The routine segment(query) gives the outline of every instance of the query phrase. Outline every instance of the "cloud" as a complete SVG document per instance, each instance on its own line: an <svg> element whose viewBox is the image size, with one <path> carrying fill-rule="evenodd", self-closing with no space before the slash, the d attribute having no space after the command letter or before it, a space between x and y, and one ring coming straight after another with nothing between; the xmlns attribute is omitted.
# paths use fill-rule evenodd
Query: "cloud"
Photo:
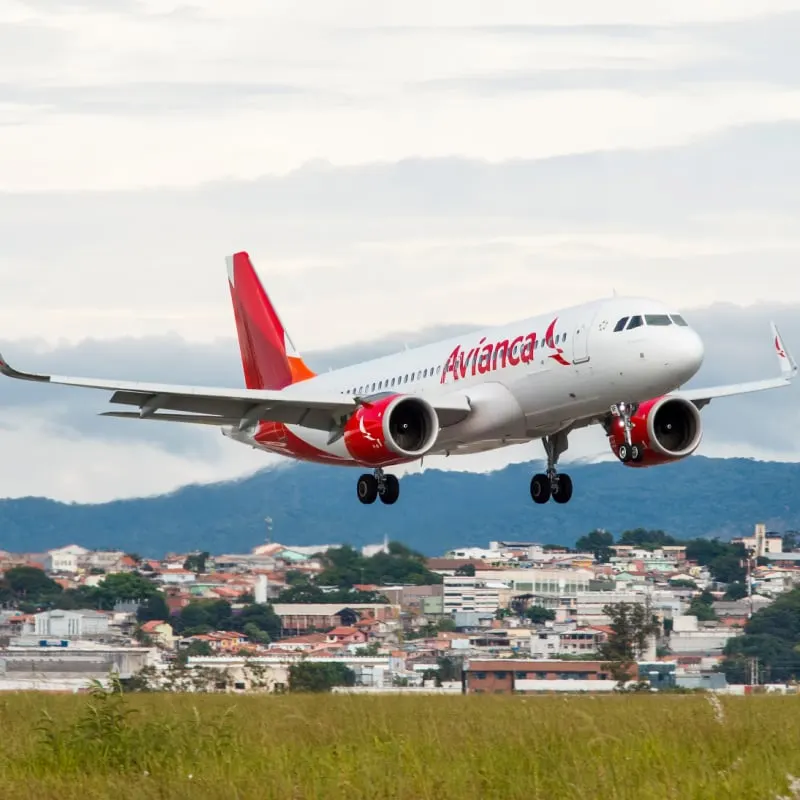
<svg viewBox="0 0 800 800"><path fill-rule="evenodd" d="M218 385L242 385L222 258L233 250L249 249L296 344L322 370L474 326L497 324L617 292L660 297L695 320L709 342L703 383L773 374L765 321L775 315L790 341L800 340L792 313L800 295L798 215L800 208L799 0L678 0L669 4L580 0L544 6L513 0L490 12L478 0L411 1L398 6L349 0L339 4L136 0L7 0L0 10L0 141L0 348L13 363L43 371ZM0 382L1 491L90 500L169 489L183 482L238 475L270 461L205 429L98 419L106 400L96 393ZM793 391L715 403L705 411L708 451L788 458L797 453ZM456 463L476 469L541 455L537 445ZM601 433L576 435L570 458L593 458L608 451Z"/></svg>
<svg viewBox="0 0 800 800"><path fill-rule="evenodd" d="M208 1L188 7L172 3L27 3L0 14L0 42L11 39L9 71L14 81L0 87L0 122L5 122L0 159L0 189L128 189L158 186L195 186L206 181L285 173L315 158L345 166L406 158L459 156L497 161L538 158L621 147L646 148L686 143L732 126L799 118L795 38L800 3L794 2L684 3L661 9L643 9L626 0L598 8L583 0L547 11L515 1L490 14L478 5L444 2L434 10L417 4L387 13L366 3L346 3L334 13L316 1L299 10L288 4L228 3L223 7ZM73 154L89 150L92 159L75 159Z"/></svg>
<svg viewBox="0 0 800 800"><path fill-rule="evenodd" d="M237 249L249 249L297 345L305 349L331 348L371 337L436 325L493 324L618 292L658 296L682 308L707 305L720 298L736 303L777 302L800 293L800 241L794 220L800 207L799 123L788 123L740 128L684 146L642 151L621 150L498 164L458 158L418 159L345 168L316 163L281 177L218 182L193 189L103 193L0 193L0 310L5 338L42 338L52 344L63 338L165 335L208 341L233 333L222 256Z"/></svg>
<svg viewBox="0 0 800 800"><path fill-rule="evenodd" d="M0 384L0 447L4 455L0 463L0 492L4 496L39 494L69 501L94 501L168 491L186 483L236 478L266 466L285 465L285 461L239 446L222 437L215 428L99 418L96 414L109 409L107 393L2 380ZM210 346L166 337L86 342L49 351L26 342L3 342L3 354L22 368L88 376L235 387L243 385L237 346L233 339L221 340ZM746 309L720 304L688 315L706 343L706 364L689 386L706 386L772 377L778 369L770 337L768 321L776 319L790 348L800 354L800 306L758 306ZM702 412L706 432L701 454L791 460L800 458L800 397L796 386L762 394L717 400ZM307 360L318 372L386 354L472 328L468 326L431 329L333 350L307 353ZM540 442L489 454L452 459L426 459L426 467L486 472L512 462L542 460ZM564 463L611 457L603 432L597 427L574 435ZM406 471L419 471L415 464Z"/></svg>

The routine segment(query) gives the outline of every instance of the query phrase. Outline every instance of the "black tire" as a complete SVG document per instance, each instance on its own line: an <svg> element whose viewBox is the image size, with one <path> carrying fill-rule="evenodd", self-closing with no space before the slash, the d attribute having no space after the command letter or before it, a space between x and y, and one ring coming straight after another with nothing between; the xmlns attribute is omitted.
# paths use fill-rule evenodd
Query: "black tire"
<svg viewBox="0 0 800 800"><path fill-rule="evenodd" d="M629 463L632 458L631 448L625 442L619 446L618 452L618 456L620 460L624 463Z"/></svg>
<svg viewBox="0 0 800 800"><path fill-rule="evenodd" d="M370 474L362 474L358 480L357 485L357 494L359 501L363 504L369 504L374 503L378 495L378 484L376 478Z"/></svg>
<svg viewBox="0 0 800 800"><path fill-rule="evenodd" d="M384 504L391 505L398 501L400 490L399 481L397 477L393 475L385 475L384 488L383 492L379 492L380 499Z"/></svg>
<svg viewBox="0 0 800 800"><path fill-rule="evenodd" d="M531 497L536 504L545 504L550 500L551 494L551 489L550 480L547 475L541 474L533 475L530 486L530 491Z"/></svg>
<svg viewBox="0 0 800 800"><path fill-rule="evenodd" d="M573 494L573 484L569 475L565 474L559 474L557 480L556 488L552 493L552 498L556 503L565 504L569 502Z"/></svg>
<svg viewBox="0 0 800 800"><path fill-rule="evenodd" d="M640 446L634 444L631 449L631 460L635 463L641 463L644 458L644 449Z"/></svg>

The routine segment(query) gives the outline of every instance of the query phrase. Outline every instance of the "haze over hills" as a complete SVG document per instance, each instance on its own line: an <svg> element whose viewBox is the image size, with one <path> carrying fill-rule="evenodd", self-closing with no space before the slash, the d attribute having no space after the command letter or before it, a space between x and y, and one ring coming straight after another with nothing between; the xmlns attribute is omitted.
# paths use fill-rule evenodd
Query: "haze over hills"
<svg viewBox="0 0 800 800"><path fill-rule="evenodd" d="M200 548L214 553L247 551L266 540L265 516L272 517L273 540L298 545L347 542L358 545L380 541L386 534L432 556L462 545L485 546L490 540L501 538L572 544L580 535L599 527L616 533L636 527L659 528L679 537L717 535L723 538L750 532L755 522L765 522L774 530L800 529L800 464L694 457L676 464L645 470L627 469L613 462L569 467L577 490L569 506L534 506L528 495L529 476L541 465L517 464L495 472L479 474L430 470L404 477L400 502L393 507L360 505L355 497L356 470L300 465L264 470L245 480L187 487L167 495L99 504L65 504L42 498L0 500L0 548L14 552L37 552L74 542L90 548L119 548L153 557Z"/></svg>

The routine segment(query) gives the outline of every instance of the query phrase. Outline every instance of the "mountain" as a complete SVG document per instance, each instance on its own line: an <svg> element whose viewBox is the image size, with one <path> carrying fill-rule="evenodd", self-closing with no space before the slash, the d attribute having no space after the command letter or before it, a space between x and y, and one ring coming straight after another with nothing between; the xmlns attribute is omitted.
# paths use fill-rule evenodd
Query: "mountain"
<svg viewBox="0 0 800 800"><path fill-rule="evenodd" d="M540 464L517 464L486 475L431 470L401 479L401 498L396 506L361 506L355 492L356 470L302 464L268 469L244 480L183 488L167 495L99 504L65 504L42 498L0 499L0 548L14 552L38 552L75 542L91 548L118 548L152 557L201 548L214 553L245 552L266 540L265 517L272 517L272 539L285 544L306 545L347 542L357 546L381 541L387 535L432 556L459 545L487 546L492 539L516 539L568 544L597 527L617 533L637 527L659 528L679 537L714 535L723 538L750 533L758 521L777 531L800 528L800 464L759 462L743 459L712 459L696 456L679 463L648 469L627 469L616 463L569 466L576 492L570 505L533 505L528 490L530 475Z"/></svg>

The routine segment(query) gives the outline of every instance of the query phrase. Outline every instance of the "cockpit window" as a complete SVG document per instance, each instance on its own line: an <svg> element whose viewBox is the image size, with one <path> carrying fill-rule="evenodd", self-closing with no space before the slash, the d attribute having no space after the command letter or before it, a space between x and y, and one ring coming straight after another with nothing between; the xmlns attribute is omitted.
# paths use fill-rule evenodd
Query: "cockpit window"
<svg viewBox="0 0 800 800"><path fill-rule="evenodd" d="M672 323L672 321L668 315L664 314L665 315L645 315L645 319L648 326L670 326Z"/></svg>
<svg viewBox="0 0 800 800"><path fill-rule="evenodd" d="M628 321L629 317L624 317L617 323L614 329L614 332L619 332L624 330L625 326Z"/></svg>
<svg viewBox="0 0 800 800"><path fill-rule="evenodd" d="M671 317L674 323L679 326L688 327L688 324L682 316L677 314L672 314Z"/></svg>
<svg viewBox="0 0 800 800"><path fill-rule="evenodd" d="M629 330L643 326L643 320L642 316L632 316L626 330Z"/></svg>

